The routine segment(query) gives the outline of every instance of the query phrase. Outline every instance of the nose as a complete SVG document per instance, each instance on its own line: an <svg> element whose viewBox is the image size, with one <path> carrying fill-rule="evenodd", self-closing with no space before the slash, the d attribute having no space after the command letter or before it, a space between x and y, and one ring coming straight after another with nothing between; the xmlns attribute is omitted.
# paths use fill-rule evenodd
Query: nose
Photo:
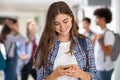
<svg viewBox="0 0 120 80"><path fill-rule="evenodd" d="M65 24L63 23L60 24L60 29L64 29L65 28Z"/></svg>

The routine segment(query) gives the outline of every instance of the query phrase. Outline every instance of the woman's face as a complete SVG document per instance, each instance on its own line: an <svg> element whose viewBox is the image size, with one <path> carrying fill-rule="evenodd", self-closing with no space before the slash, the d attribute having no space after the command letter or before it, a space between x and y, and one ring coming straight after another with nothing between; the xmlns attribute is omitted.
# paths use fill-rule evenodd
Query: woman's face
<svg viewBox="0 0 120 80"><path fill-rule="evenodd" d="M18 22L14 23L12 21L9 25L10 29L11 27L12 32L16 33L15 34L19 33L19 29Z"/></svg>
<svg viewBox="0 0 120 80"><path fill-rule="evenodd" d="M31 22L28 27L29 33L29 34L34 36L36 32L36 26L35 22Z"/></svg>
<svg viewBox="0 0 120 80"><path fill-rule="evenodd" d="M58 14L55 18L54 22L54 26L55 30L58 34L58 36L69 36L71 28L72 28L72 19L69 15L65 14Z"/></svg>

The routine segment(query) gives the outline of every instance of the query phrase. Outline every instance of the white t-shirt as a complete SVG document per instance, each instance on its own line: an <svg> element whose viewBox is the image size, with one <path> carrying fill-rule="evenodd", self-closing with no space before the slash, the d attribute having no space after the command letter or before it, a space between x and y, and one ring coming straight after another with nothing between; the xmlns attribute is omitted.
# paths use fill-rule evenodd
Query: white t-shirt
<svg viewBox="0 0 120 80"><path fill-rule="evenodd" d="M67 53L67 55L66 52L68 52L70 49L70 41L68 42L62 42L60 43L58 53L56 58L55 61L53 69L55 70L57 66L58 67L60 65L64 65L77 64L77 61L74 55L71 55L71 53ZM66 76L61 76L60 78L59 76L57 80L79 80L77 78Z"/></svg>
<svg viewBox="0 0 120 80"><path fill-rule="evenodd" d="M103 71L104 70L108 71L114 68L113 62L111 61L110 56L106 56L106 60L104 63L104 53L97 39L95 42L94 52L95 54L95 59L96 69L99 70ZM108 30L104 36L104 41L103 41L105 46L112 45L113 47L115 39L115 38L114 34L110 31ZM104 34L106 30L105 28L104 30L102 30L101 34Z"/></svg>

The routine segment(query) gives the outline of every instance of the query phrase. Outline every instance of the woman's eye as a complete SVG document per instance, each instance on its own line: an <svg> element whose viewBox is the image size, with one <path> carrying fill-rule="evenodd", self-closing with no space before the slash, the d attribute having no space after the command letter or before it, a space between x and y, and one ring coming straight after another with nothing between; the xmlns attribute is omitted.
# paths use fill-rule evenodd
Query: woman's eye
<svg viewBox="0 0 120 80"><path fill-rule="evenodd" d="M54 23L54 25L59 25L59 23Z"/></svg>
<svg viewBox="0 0 120 80"><path fill-rule="evenodd" d="M67 23L69 21L64 21L64 23Z"/></svg>

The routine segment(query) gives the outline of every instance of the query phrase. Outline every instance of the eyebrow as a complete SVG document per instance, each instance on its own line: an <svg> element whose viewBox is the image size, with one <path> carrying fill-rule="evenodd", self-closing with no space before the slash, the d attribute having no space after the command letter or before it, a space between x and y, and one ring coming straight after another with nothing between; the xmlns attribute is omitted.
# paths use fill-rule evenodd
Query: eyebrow
<svg viewBox="0 0 120 80"><path fill-rule="evenodd" d="M66 18L61 21L69 20L68 19L68 18ZM57 21L53 21L56 23L57 23Z"/></svg>
<svg viewBox="0 0 120 80"><path fill-rule="evenodd" d="M68 18L66 18L62 21L68 20Z"/></svg>

